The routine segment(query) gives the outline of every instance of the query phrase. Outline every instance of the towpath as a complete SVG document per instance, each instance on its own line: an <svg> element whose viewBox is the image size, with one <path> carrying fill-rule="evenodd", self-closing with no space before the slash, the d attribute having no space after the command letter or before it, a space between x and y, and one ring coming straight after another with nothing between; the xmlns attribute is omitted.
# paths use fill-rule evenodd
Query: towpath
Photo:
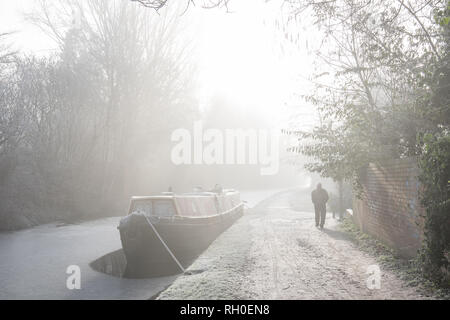
<svg viewBox="0 0 450 320"><path fill-rule="evenodd" d="M328 214L325 230L315 229L314 214L310 211L309 196L304 191L292 190L276 194L252 209L214 242L190 267L192 274L179 276L173 284L159 295L157 299L425 299L413 288L409 287L393 273L381 268L380 289L371 289L367 288L368 268L378 264L374 258L361 251L347 238L346 234L338 231L336 221Z"/></svg>

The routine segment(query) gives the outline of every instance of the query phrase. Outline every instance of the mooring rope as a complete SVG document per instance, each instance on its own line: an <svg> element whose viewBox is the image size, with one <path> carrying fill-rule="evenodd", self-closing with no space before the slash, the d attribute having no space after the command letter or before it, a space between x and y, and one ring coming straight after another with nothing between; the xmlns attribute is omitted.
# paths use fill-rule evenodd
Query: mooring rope
<svg viewBox="0 0 450 320"><path fill-rule="evenodd" d="M148 223L155 233L156 235L169 253L173 259L177 264L180 269L181 269L183 273L185 273L185 269L184 268L175 256L171 250L167 245L158 232L146 214L144 214L145 217Z"/></svg>

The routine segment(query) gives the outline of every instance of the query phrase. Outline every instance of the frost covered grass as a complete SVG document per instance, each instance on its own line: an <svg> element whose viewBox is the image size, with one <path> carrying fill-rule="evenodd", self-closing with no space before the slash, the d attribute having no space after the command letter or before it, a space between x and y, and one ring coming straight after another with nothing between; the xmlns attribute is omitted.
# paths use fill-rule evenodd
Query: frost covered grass
<svg viewBox="0 0 450 320"><path fill-rule="evenodd" d="M248 299L249 297L241 293L240 286L243 280L242 275L247 271L247 258L251 243L244 238L249 234L249 225L244 221L249 218L244 216L225 233L220 236L187 270L189 274L182 275L165 291L157 299Z"/></svg>
<svg viewBox="0 0 450 320"><path fill-rule="evenodd" d="M437 287L434 283L423 277L418 261L415 259L405 259L396 254L395 250L368 234L361 231L355 224L349 216L339 225L339 229L349 235L350 238L358 248L374 257L381 266L396 273L408 286L417 288L424 295L441 299L450 299L450 290Z"/></svg>

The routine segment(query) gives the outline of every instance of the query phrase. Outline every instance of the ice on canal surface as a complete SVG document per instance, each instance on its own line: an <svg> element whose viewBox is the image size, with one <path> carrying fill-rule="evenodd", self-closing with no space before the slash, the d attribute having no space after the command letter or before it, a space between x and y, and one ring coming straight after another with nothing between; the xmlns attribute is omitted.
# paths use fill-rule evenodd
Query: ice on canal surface
<svg viewBox="0 0 450 320"><path fill-rule="evenodd" d="M148 299L162 291L175 280L177 276L164 277L145 279L128 279L116 277L95 271L89 264L110 253L121 249L120 235L116 228L119 222L120 217L113 217L78 224L59 226L55 224L49 224L21 231L0 233L0 299ZM69 290L65 284L70 275L65 272L70 265L79 265L81 272L81 289ZM247 206L251 206L280 190L266 190L262 191L248 191L242 192L241 199L247 201Z"/></svg>
<svg viewBox="0 0 450 320"><path fill-rule="evenodd" d="M108 253L121 248L120 238L116 228L120 218L107 218L90 222L59 227L54 224L46 225L22 231L0 234L0 299L147 299L166 288L176 277L167 277L147 279L126 279L115 277L95 271L89 266L91 262ZM66 285L67 278L71 275L65 273L70 265L79 265L81 272L81 289L69 290Z"/></svg>

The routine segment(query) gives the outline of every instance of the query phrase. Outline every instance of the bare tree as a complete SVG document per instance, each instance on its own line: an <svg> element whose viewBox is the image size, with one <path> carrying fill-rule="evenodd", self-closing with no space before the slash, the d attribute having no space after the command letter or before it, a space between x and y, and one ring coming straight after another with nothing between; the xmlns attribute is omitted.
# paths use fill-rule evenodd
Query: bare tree
<svg viewBox="0 0 450 320"><path fill-rule="evenodd" d="M314 86L313 92L304 96L307 102L317 106L323 122L311 132L295 132L300 138L299 146L292 151L311 157L311 162L306 165L307 169L335 179L342 186L342 178L356 182L359 170L370 162L415 155L421 150L416 137L422 132L437 130L449 124L442 107L432 107L429 98L435 84L435 66L439 64L447 47L434 17L437 8L446 8L447 1L412 1L402 0L374 1L358 0L306 1L286 0L292 16L311 17L321 36L314 51L316 57L315 72L310 79Z"/></svg>
<svg viewBox="0 0 450 320"><path fill-rule="evenodd" d="M16 147L22 137L22 125L21 120L22 109L18 106L14 104L14 100L17 94L15 83L12 70L14 61L16 56L16 51L12 50L8 42L9 33L2 33L0 36L0 157L9 152Z"/></svg>
<svg viewBox="0 0 450 320"><path fill-rule="evenodd" d="M55 164L46 170L50 176L53 167L61 167L60 183L72 181L72 190L65 192L73 195L78 187L83 194L96 194L101 203L117 204L117 199L126 201L127 188L134 178L132 172L154 152L160 138L183 114L190 88L195 83L189 73L191 67L188 61L189 48L181 38L182 33L178 20L178 7L167 7L159 14L141 9L130 2L102 0L79 1L75 0L56 4L52 2L41 0L40 11L28 17L61 45L61 53L55 64L50 66L49 80L40 82L47 84L44 96L51 100L39 104L33 117L37 134L33 138L34 148L43 150L42 155L48 160L38 159L38 163ZM83 184L82 179L91 181L89 191Z"/></svg>
<svg viewBox="0 0 450 320"><path fill-rule="evenodd" d="M11 33L0 33L0 65L3 64L7 64L12 62L14 58L14 57L17 53L17 51L12 49L11 46L8 41L8 37L13 34ZM1 71L1 66L0 69Z"/></svg>

